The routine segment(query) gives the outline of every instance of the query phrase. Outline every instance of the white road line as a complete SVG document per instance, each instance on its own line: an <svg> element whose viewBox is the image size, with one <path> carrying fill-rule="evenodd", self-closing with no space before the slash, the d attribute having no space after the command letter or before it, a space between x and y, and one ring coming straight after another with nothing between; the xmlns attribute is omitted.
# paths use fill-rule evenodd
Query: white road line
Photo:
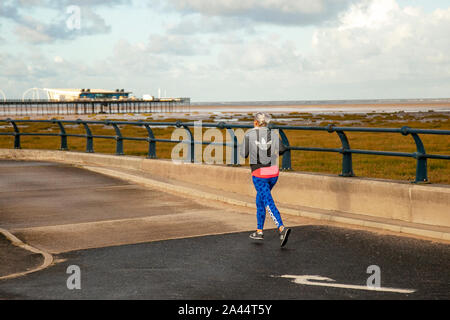
<svg viewBox="0 0 450 320"><path fill-rule="evenodd" d="M333 279L325 277L314 275L284 275L280 276L272 276L275 277L279 277L284 278L293 279L292 282L303 285L316 286L330 287L360 290L385 292L406 293L404 294L413 293L417 290L413 289L406 289L383 287L375 287L356 285L343 284L335 283ZM327 281L325 282L318 282L320 281Z"/></svg>

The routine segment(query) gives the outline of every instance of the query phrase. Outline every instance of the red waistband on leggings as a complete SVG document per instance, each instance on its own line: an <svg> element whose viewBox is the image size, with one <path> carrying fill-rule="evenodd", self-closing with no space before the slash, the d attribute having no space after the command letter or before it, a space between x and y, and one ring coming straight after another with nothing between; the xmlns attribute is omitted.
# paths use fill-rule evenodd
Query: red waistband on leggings
<svg viewBox="0 0 450 320"><path fill-rule="evenodd" d="M263 167L256 170L252 172L252 176L254 176L260 178L271 178L279 176L279 169L277 165L269 167Z"/></svg>

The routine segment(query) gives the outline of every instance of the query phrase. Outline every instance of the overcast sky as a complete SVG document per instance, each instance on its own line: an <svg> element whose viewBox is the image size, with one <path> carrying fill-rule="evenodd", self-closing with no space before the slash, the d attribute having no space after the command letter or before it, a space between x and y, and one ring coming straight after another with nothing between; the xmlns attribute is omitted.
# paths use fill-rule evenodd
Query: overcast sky
<svg viewBox="0 0 450 320"><path fill-rule="evenodd" d="M49 88L100 88L109 89L124 88L132 91L138 97L144 94L158 95L158 87L169 96L187 96L196 101L308 100L414 98L450 98L450 0L228 0L111 0L0 0L0 89L10 98L21 98L24 91L30 87Z"/></svg>

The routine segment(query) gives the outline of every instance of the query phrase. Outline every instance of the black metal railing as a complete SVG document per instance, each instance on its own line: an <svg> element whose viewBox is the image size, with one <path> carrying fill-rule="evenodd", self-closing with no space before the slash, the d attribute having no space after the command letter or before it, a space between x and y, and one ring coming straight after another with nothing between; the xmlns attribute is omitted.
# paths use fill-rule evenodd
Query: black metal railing
<svg viewBox="0 0 450 320"><path fill-rule="evenodd" d="M352 154L358 154L412 158L417 160L415 183L428 182L427 159L435 159L450 160L450 155L428 154L419 135L450 135L450 130L413 129L408 127L396 128L372 128L325 126L294 126L269 124L270 129L278 129L282 142L288 148L282 157L281 170L292 170L291 159L293 151L305 151L338 153L342 154L342 171L340 175L346 177L354 177ZM190 145L188 158L190 162L195 162L195 144L210 145L220 145L231 148L231 165L240 165L240 159L238 151L239 145L238 139L233 129L250 129L253 125L220 123L201 123L201 128L211 128L226 129L231 138L231 142L217 142L195 141L191 128L195 128L199 124L194 122L154 122L132 121L96 121L74 120L24 120L0 119L0 123L8 123L13 127L13 132L0 132L0 136L14 136L14 149L21 149L21 136L47 136L60 137L60 150L68 150L67 137L86 138L86 152L94 153L94 139L111 139L116 141L116 155L124 155L123 140L148 142L148 158L156 159L156 143L186 143ZM367 150L351 149L349 141L345 132L372 133L396 133L406 136L410 135L413 139L416 147L416 153ZM320 131L337 134L341 143L341 148L326 148L291 146L285 132L289 130L306 131ZM183 128L190 139L181 141L177 140L156 138L151 127L166 127ZM50 123L58 126L59 133L20 132L17 123ZM147 132L147 137L126 137L122 135L119 125L131 125L145 128ZM102 125L111 126L115 131L115 135L111 136L103 135L94 135L91 130L90 125ZM85 134L67 134L64 125L71 125L75 124L84 126Z"/></svg>

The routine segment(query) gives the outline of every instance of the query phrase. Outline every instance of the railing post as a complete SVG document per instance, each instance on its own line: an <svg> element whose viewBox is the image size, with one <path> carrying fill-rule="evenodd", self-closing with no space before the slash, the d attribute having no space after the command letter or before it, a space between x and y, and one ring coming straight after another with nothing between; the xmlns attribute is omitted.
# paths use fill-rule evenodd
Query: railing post
<svg viewBox="0 0 450 320"><path fill-rule="evenodd" d="M428 182L427 171L427 164L426 151L423 143L421 139L417 133L411 133L409 127L406 126L401 128L401 132L405 137L410 133L414 140L416 145L416 149L415 158L417 160L416 171L416 177L414 183L421 183Z"/></svg>
<svg viewBox="0 0 450 320"><path fill-rule="evenodd" d="M8 118L9 119L5 119L13 126L14 132L14 148L17 149L21 149L21 145L20 138L21 135L18 127L14 121L12 119Z"/></svg>
<svg viewBox="0 0 450 320"><path fill-rule="evenodd" d="M86 132L86 153L94 153L93 142L93 138L92 133L87 123L80 119L77 120L79 124L83 124L84 127Z"/></svg>
<svg viewBox="0 0 450 320"><path fill-rule="evenodd" d="M122 155L124 154L123 149L123 137L119 128L116 123L106 122L106 124L112 125L114 129L116 134L115 138L116 142L116 155Z"/></svg>
<svg viewBox="0 0 450 320"><path fill-rule="evenodd" d="M149 125L148 124L144 124L145 128L147 129L148 135L147 142L148 140L149 144L148 154L147 158L151 159L155 159L157 158L156 153L156 141L154 141L155 137L153 132Z"/></svg>
<svg viewBox="0 0 450 320"><path fill-rule="evenodd" d="M189 126L183 125L184 129L188 132L190 140L190 153L189 151L190 161L191 163L195 163L195 139L191 131L188 127Z"/></svg>
<svg viewBox="0 0 450 320"><path fill-rule="evenodd" d="M291 158L291 154L290 145L289 141L286 135L282 129L278 129L283 144L287 149L283 155L282 158L282 163L281 170L284 171L288 171L292 170Z"/></svg>
<svg viewBox="0 0 450 320"><path fill-rule="evenodd" d="M230 165L235 166L240 166L238 158L238 143L236 135L235 135L233 130L231 128L227 128L227 130L229 133L232 140L232 155L233 163Z"/></svg>
<svg viewBox="0 0 450 320"><path fill-rule="evenodd" d="M224 129L225 127L229 134L232 141L231 152L232 163L227 165L236 167L240 165L238 157L239 152L238 149L238 143L236 135L234 133L233 129L229 128L226 128L226 123L222 122L221 121L218 125L219 130L220 129Z"/></svg>
<svg viewBox="0 0 450 320"><path fill-rule="evenodd" d="M338 135L340 139L342 146L342 150L341 152L343 156L342 161L342 172L339 176L346 177L353 177L354 175L352 164L352 153L348 150L351 150L351 148L347 137L344 132L344 131L339 130L335 130L334 125L329 125L328 128L328 132L331 133L335 131Z"/></svg>
<svg viewBox="0 0 450 320"><path fill-rule="evenodd" d="M195 142L194 137L191 131L188 126L183 124L181 121L177 121L176 126L177 127L179 128L182 127L186 130L189 136L190 142L189 155L190 161L191 163L195 163Z"/></svg>
<svg viewBox="0 0 450 320"><path fill-rule="evenodd" d="M427 158L425 157L426 153L423 143L418 134L414 133L413 132L412 136L415 141L417 149L416 157L417 161L416 170L416 178L415 183L424 182L428 182L427 169Z"/></svg>
<svg viewBox="0 0 450 320"><path fill-rule="evenodd" d="M57 123L60 129L60 135L61 139L60 150L65 151L69 150L68 149L67 138L67 134L63 125L62 122L56 119L52 119L53 123Z"/></svg>

